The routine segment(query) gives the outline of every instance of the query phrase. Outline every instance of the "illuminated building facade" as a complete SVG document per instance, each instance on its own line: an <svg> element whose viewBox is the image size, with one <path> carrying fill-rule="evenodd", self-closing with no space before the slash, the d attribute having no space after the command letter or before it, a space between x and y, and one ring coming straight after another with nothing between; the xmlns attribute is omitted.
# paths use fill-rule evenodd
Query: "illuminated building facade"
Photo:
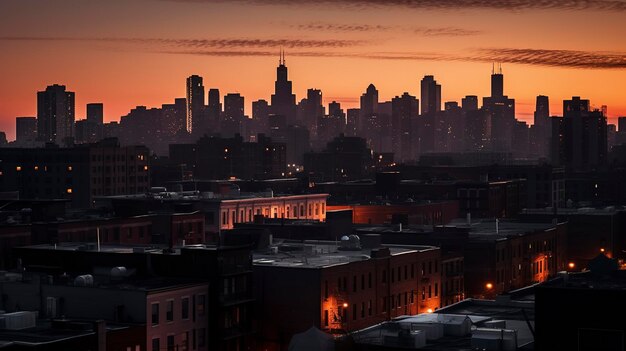
<svg viewBox="0 0 626 351"><path fill-rule="evenodd" d="M440 252L439 248L429 246L399 247L382 247L378 245L369 249L368 238L363 237L362 246L348 247L360 240L352 236L338 243L305 241L295 244L270 245L269 252L254 253L254 270L259 312L264 318L259 325L259 339L264 350L283 350L291 336L314 326L329 333L344 333L365 328L399 316L432 312L440 307L441 289Z"/></svg>

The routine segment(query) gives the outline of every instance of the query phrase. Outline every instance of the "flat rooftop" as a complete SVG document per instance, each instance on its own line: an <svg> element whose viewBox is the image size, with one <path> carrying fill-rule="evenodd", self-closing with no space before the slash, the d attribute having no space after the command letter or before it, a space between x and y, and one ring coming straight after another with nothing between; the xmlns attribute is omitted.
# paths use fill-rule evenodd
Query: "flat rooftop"
<svg viewBox="0 0 626 351"><path fill-rule="evenodd" d="M357 343L378 345L392 349L415 349L409 346L398 344L396 338L385 338L380 335L393 335L403 328L411 328L411 325L427 325L443 323L459 324L468 318L471 324L470 334L461 336L449 334L445 331L443 336L434 340L426 340L426 345L419 349L436 351L453 350L473 350L472 343L472 334L479 328L497 329L492 323L498 323L500 329L515 330L518 348L535 343L531 326L534 330L534 299L524 295L523 300L511 299L506 296L502 296L495 300L481 300L467 299L457 303L438 310L434 313L428 313L411 316L401 316L390 322L386 322L353 333L354 338Z"/></svg>
<svg viewBox="0 0 626 351"><path fill-rule="evenodd" d="M263 251L258 251L253 253L253 264L256 266L268 266L302 268L320 268L336 266L358 261L363 261L371 259L372 252L372 248L367 248L344 250L340 247L341 243L328 241L315 241L311 240L302 242L284 242L271 245L277 249L274 252L270 249ZM386 245L382 248L388 248L391 256L395 256L405 254L439 249L438 247L422 245L416 246L396 246Z"/></svg>
<svg viewBox="0 0 626 351"><path fill-rule="evenodd" d="M546 231L557 228L555 224L549 223L524 222L511 220L498 220L497 225L495 219L485 219L473 220L469 225L465 219L456 219L441 227L460 228L465 228L469 230L469 236L470 240L494 240L505 239L511 237L523 236L532 233L542 231Z"/></svg>

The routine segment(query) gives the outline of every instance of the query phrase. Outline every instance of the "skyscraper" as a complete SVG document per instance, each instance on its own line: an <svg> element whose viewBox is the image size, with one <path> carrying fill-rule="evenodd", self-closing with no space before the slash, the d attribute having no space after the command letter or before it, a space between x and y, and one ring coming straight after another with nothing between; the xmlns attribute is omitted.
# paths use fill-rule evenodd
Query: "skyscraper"
<svg viewBox="0 0 626 351"><path fill-rule="evenodd" d="M87 115L87 120L91 123L95 124L96 125L102 125L103 123L103 103L90 103L86 105Z"/></svg>
<svg viewBox="0 0 626 351"><path fill-rule="evenodd" d="M16 117L16 140L18 143L27 142L32 142L36 140L37 136L37 121L36 117Z"/></svg>
<svg viewBox="0 0 626 351"><path fill-rule="evenodd" d="M67 91L65 86L55 84L47 87L45 91L38 92L37 97L37 111L38 139L41 141L55 143L61 145L68 145L72 143L72 139L74 135L75 107L75 93Z"/></svg>
<svg viewBox="0 0 626 351"><path fill-rule="evenodd" d="M317 127L320 119L324 117L324 107L322 103L322 91L318 89L307 89L307 97L305 109L305 117L304 126L308 128L314 138L318 137L317 136Z"/></svg>
<svg viewBox="0 0 626 351"><path fill-rule="evenodd" d="M516 123L515 114L515 99L510 99L504 94L503 83L503 75L501 65L496 70L495 66L491 76L491 96L483 98L483 108L490 115L491 121L491 148L494 150L507 152L512 150L513 135Z"/></svg>
<svg viewBox="0 0 626 351"><path fill-rule="evenodd" d="M492 69L491 82L491 97L496 98L500 98L504 96L504 87L502 67L500 63L496 69L495 64Z"/></svg>
<svg viewBox="0 0 626 351"><path fill-rule="evenodd" d="M421 82L421 114L435 113L441 111L441 85L438 84L432 75L425 75Z"/></svg>
<svg viewBox="0 0 626 351"><path fill-rule="evenodd" d="M392 101L391 133L392 143L392 149L396 159L402 162L416 159L417 147L417 140L412 141L413 137L412 128L419 113L419 101L416 97L412 96L406 92L400 97L396 96Z"/></svg>
<svg viewBox="0 0 626 351"><path fill-rule="evenodd" d="M534 125L541 128L547 128L549 124L549 96L538 95L536 99L536 108L534 114Z"/></svg>
<svg viewBox="0 0 626 351"><path fill-rule="evenodd" d="M252 119L256 128L256 133L261 133L268 134L269 130L269 104L265 99L261 99L256 101L253 101L252 106Z"/></svg>
<svg viewBox="0 0 626 351"><path fill-rule="evenodd" d="M275 82L275 92L271 97L271 109L273 114L284 116L287 120L292 121L296 118L296 98L292 91L292 82L288 80L288 72L284 55L284 52L281 51L279 62L279 66L277 68L277 78Z"/></svg>
<svg viewBox="0 0 626 351"><path fill-rule="evenodd" d="M465 112L469 111L478 110L478 97L474 95L468 95L462 99L462 108Z"/></svg>
<svg viewBox="0 0 626 351"><path fill-rule="evenodd" d="M607 121L601 110L590 111L590 105L589 100L584 100L576 96L569 100L564 100L563 105L563 118L559 119L559 133L553 132L553 147L552 160L554 164L578 171L595 169L601 165L605 164L607 156Z"/></svg>
<svg viewBox="0 0 626 351"><path fill-rule="evenodd" d="M186 119L186 130L189 134L192 132L195 124L201 125L201 116L204 105L205 93L202 76L193 75L188 77L186 83L187 104Z"/></svg>
<svg viewBox="0 0 626 351"><path fill-rule="evenodd" d="M224 114L220 124L220 131L223 137L231 137L241 132L241 125L245 117L244 112L244 97L237 93L228 93L224 99Z"/></svg>
<svg viewBox="0 0 626 351"><path fill-rule="evenodd" d="M357 134L358 135L366 139L368 144L372 146L372 141L381 127L378 117L378 91L374 85L370 84L367 88L365 93L360 98L360 107L359 124Z"/></svg>

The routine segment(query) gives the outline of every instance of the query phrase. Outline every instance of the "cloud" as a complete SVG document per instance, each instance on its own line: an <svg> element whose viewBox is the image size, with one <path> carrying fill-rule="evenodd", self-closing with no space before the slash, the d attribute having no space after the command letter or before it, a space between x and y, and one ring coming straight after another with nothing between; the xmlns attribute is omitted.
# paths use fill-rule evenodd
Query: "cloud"
<svg viewBox="0 0 626 351"><path fill-rule="evenodd" d="M383 25L361 24L345 24L337 23L315 22L308 22L310 23L296 24L289 25L289 27L299 30L310 31L348 32L386 32L392 30L406 31L425 36L433 36L440 37L447 36L451 37L458 36L469 36L481 34L483 32L476 30L472 30L456 27L449 26L447 27L415 27L399 26Z"/></svg>
<svg viewBox="0 0 626 351"><path fill-rule="evenodd" d="M355 40L327 39L322 40L296 39L257 39L253 38L231 39L177 39L155 38L84 38L62 37L0 37L0 41L56 41L79 42L106 43L114 43L138 45L159 45L180 48L211 49L234 48L340 48L356 46L365 43L362 41Z"/></svg>
<svg viewBox="0 0 626 351"><path fill-rule="evenodd" d="M458 55L460 54L401 52L344 52L322 51L297 51L289 52L290 57L350 58L376 60L423 61L445 61L478 62L490 63L494 62L540 66L586 69L626 69L626 53L597 52L565 50L524 49L502 48L480 48L467 51L468 54ZM197 50L195 51L168 51L162 53L190 55L221 56L276 56L274 51L241 51Z"/></svg>
<svg viewBox="0 0 626 351"><path fill-rule="evenodd" d="M0 37L0 41L69 41L103 43L115 43L132 45L139 50L157 53L215 56L276 56L276 49L280 48L293 49L287 54L291 57L307 57L352 58L378 60L444 61L487 62L495 62L541 66L586 69L626 69L626 53L618 52L534 49L530 48L480 48L467 50L464 54L421 52L399 52L345 51L357 49L367 41L330 39L326 40L300 39L255 39L251 38L235 39L175 39L153 38L79 38L57 37ZM343 49L341 50L321 50L323 49ZM145 45L138 49L136 45Z"/></svg>
<svg viewBox="0 0 626 351"><path fill-rule="evenodd" d="M383 31L387 31L397 27L393 26L380 25L360 24L339 24L335 23L313 22L301 24L291 25L289 26L298 30L317 31L345 32L360 32Z"/></svg>
<svg viewBox="0 0 626 351"><path fill-rule="evenodd" d="M166 0L164 1L205 3L224 2L234 2L264 5L277 5L300 6L304 5L319 6L340 6L354 8L390 8L397 7L419 9L438 9L453 10L476 9L522 10L546 9L584 11L588 10L611 11L626 11L626 2L618 0L313 0L208 0Z"/></svg>
<svg viewBox="0 0 626 351"><path fill-rule="evenodd" d="M520 64L559 67L577 68L586 69L622 69L626 68L626 53L612 52L603 52L563 50L529 49L499 48L485 48L476 50L474 55L467 57L468 60L488 62L496 62Z"/></svg>
<svg viewBox="0 0 626 351"><path fill-rule="evenodd" d="M482 34L482 31L476 30L472 30L455 27L440 27L438 28L416 28L412 31L416 34L420 34L425 36L442 37L446 36L450 37L471 36Z"/></svg>

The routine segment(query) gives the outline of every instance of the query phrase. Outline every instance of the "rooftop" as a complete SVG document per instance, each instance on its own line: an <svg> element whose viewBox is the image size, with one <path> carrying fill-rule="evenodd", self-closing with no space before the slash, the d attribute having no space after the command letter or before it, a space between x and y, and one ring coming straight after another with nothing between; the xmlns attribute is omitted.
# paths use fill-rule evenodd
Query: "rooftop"
<svg viewBox="0 0 626 351"><path fill-rule="evenodd" d="M319 241L308 240L301 242L290 242L284 241L270 246L269 250L256 252L253 255L253 264L259 266L264 265L282 267L307 268L322 268L346 264L352 262L368 260L375 256L375 251L380 249L363 248L357 247L343 250L341 242ZM440 249L432 246L405 246L401 247L385 245L381 250L388 249L391 256Z"/></svg>
<svg viewBox="0 0 626 351"><path fill-rule="evenodd" d="M352 334L357 343L378 345L400 349L416 349L416 345L412 341L409 345L402 335L402 329L416 333L425 333L420 350L472 350L476 349L473 338L487 337L491 334L497 334L498 339L506 332L510 338L514 338L518 349L534 343L533 331L534 327L534 300L524 295L521 300L510 296L501 296L496 300L480 300L468 299L441 309L433 313L399 317L390 322L385 322Z"/></svg>

